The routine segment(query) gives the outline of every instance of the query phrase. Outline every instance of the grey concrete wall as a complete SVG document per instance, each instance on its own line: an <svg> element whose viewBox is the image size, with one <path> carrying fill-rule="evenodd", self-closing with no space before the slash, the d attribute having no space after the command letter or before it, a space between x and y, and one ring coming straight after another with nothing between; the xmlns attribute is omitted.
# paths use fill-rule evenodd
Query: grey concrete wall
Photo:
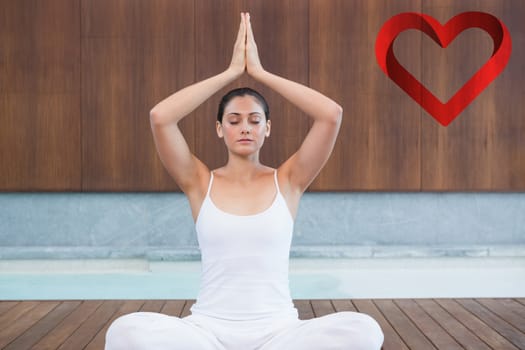
<svg viewBox="0 0 525 350"><path fill-rule="evenodd" d="M295 226L291 257L372 257L443 256L525 256L525 193L306 193L302 198ZM0 259L65 258L130 258L143 257L153 260L199 259L199 254L193 222L186 197L179 193L0 193Z"/></svg>

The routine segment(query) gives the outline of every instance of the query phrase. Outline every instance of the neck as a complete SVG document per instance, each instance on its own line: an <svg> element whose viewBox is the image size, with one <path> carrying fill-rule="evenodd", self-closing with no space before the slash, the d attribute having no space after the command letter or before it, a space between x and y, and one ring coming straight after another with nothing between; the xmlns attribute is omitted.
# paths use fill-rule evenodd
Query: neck
<svg viewBox="0 0 525 350"><path fill-rule="evenodd" d="M248 180L252 179L264 166L260 163L258 153L257 154L253 154L247 157L243 157L236 155L230 153L227 164L223 168L231 177L233 179L241 181Z"/></svg>

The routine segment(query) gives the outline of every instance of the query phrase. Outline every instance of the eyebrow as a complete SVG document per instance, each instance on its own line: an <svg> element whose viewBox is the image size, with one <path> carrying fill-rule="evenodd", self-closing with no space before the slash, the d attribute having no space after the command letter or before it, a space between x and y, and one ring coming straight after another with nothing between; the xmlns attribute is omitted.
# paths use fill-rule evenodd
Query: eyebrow
<svg viewBox="0 0 525 350"><path fill-rule="evenodd" d="M230 112L226 115L233 115L240 116L241 114L237 112ZM262 115L262 113L258 112L250 112L249 115Z"/></svg>

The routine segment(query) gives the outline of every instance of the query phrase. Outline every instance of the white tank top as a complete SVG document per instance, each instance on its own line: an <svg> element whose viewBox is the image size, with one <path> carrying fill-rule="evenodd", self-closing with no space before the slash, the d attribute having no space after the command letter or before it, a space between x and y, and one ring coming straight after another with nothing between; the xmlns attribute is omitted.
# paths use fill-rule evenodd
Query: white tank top
<svg viewBox="0 0 525 350"><path fill-rule="evenodd" d="M252 215L236 215L225 212L215 206L210 197L210 192L213 180L212 171L206 196L201 206L196 222L196 228L202 263L200 286L196 302L190 309L192 313L233 320L246 320L257 319L280 315L288 315L296 318L298 314L290 295L288 274L290 249L294 222L285 200L280 191L277 180L277 170L275 170L274 177L277 193L270 207L259 213Z"/></svg>

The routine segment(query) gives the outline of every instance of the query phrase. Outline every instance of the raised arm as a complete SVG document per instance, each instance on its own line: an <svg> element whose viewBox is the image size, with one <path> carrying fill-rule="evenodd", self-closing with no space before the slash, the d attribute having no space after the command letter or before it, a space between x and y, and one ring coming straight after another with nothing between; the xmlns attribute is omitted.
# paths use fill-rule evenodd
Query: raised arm
<svg viewBox="0 0 525 350"><path fill-rule="evenodd" d="M181 189L187 194L197 187L203 175L208 173L208 169L196 156L192 154L178 126L179 121L189 114L216 92L242 75L245 70L245 48L246 26L244 17L242 13L238 35L234 47L231 64L224 72L184 88L166 98L153 107L150 112L150 122L156 147L161 160L168 172L174 179Z"/></svg>
<svg viewBox="0 0 525 350"><path fill-rule="evenodd" d="M247 71L253 78L261 82L277 92L312 118L313 124L299 149L279 167L280 172L286 174L291 188L295 192L303 193L315 178L327 161L333 149L342 119L342 107L326 96L308 87L273 74L264 70L260 62L250 20L248 14L247 19L247 41L246 45Z"/></svg>

